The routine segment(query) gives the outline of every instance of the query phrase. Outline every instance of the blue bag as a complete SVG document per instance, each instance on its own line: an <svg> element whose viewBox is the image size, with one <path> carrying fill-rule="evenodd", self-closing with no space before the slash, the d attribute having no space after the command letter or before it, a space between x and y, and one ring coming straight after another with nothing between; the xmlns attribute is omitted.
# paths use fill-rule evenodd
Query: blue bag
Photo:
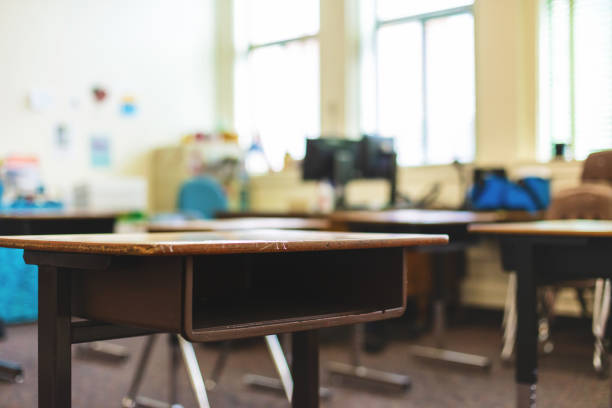
<svg viewBox="0 0 612 408"><path fill-rule="evenodd" d="M492 175L486 178L483 182L474 186L469 193L469 197L472 209L481 210L520 210L533 212L546 209L550 203L550 184L549 180L537 177L529 177L522 179L517 183L512 182L503 177Z"/></svg>

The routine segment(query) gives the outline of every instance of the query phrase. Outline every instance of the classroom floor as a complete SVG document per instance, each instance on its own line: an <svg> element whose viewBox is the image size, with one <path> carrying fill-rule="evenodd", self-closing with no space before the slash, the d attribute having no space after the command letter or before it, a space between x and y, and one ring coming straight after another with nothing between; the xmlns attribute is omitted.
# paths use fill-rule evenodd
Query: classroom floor
<svg viewBox="0 0 612 408"><path fill-rule="evenodd" d="M332 387L333 393L331 400L322 402L321 407L397 407L408 408L441 407L513 407L514 395L513 369L502 364L498 357L500 342L499 324L493 319L461 324L448 330L448 342L454 349L493 356L493 367L489 373L420 360L410 356L409 346L416 342L423 344L431 341L429 334L412 340L400 320L390 328L397 336L381 354L364 354L364 362L371 367L408 374L414 379L412 389L406 393L381 392L363 387L336 384L322 371L322 384ZM540 359L540 382L538 388L538 407L607 407L609 382L596 377L590 365L592 344L586 321L555 328L555 353ZM73 406L77 408L119 407L121 398L127 388L144 338L134 338L115 341L128 347L133 356L125 363L113 363L77 357L73 346ZM248 372L274 376L274 369L262 339L254 339L237 343L217 389L208 394L212 407L289 407L281 394L251 390L241 383L242 376ZM26 374L25 383L17 385L0 384L0 408L27 408L36 406L36 325L24 325L8 327L8 338L0 344L0 358L22 362ZM158 341L151 364L142 389L144 395L162 399L167 397L168 348L166 341ZM347 361L347 330L321 333L321 367L329 360ZM179 380L180 402L187 408L196 406L185 374L181 369ZM204 373L212 368L217 348L197 346L197 354Z"/></svg>

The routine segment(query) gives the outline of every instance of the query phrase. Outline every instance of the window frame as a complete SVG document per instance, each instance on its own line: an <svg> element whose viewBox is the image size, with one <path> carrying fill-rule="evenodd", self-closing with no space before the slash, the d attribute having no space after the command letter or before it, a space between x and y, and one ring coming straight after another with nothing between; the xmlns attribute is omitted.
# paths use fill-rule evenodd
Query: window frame
<svg viewBox="0 0 612 408"><path fill-rule="evenodd" d="M248 62L254 52L268 48L281 46L282 47L292 44L306 43L310 41L316 41L318 47L320 47L320 41L321 25L320 12L319 10L318 30L314 33L291 37L284 38L272 41L260 42L254 42L248 37L238 41L234 38L233 43L234 50L233 69L233 98L232 109L234 113L234 126L237 125L235 116L237 107L236 101L240 96L242 90L238 88L238 66L248 67ZM234 7L232 13L233 24L237 24L237 18L244 19L246 14L236 12L236 5L242 2L233 0ZM319 135L304 135L304 144L307 137L318 137ZM320 134L321 125L319 116L319 120L316 124ZM321 97L319 91L319 97L317 102L320 110L321 104ZM278 171L283 169L274 170L273 166L269 166L271 170ZM259 129L250 129L254 131L259 134ZM320 69L321 62L319 57L318 65ZM321 80L319 74L319 88ZM271 159L267 157L269 164ZM234 36L236 32L234 27ZM296 159L301 161L301 158Z"/></svg>
<svg viewBox="0 0 612 408"><path fill-rule="evenodd" d="M427 34L426 23L430 20L466 14L470 14L474 18L473 4L457 7L407 16L384 20L380 19L375 14L375 20L373 34L374 38L373 42L375 94L376 101L375 106L375 123L376 129L380 129L380 118L379 103L380 99L378 55L378 32L380 28L388 26L416 22L420 23L421 35L421 74L422 81L421 100L423 116L422 120L421 139L422 153L423 161L416 166L438 165L451 163L431 163L427 161L428 141L428 126L427 95ZM474 155L472 162L476 159L476 132L474 131ZM474 69L474 84L476 84L476 73ZM474 53L474 67L476 67L475 52ZM475 97L476 99L476 89L474 89Z"/></svg>
<svg viewBox="0 0 612 408"><path fill-rule="evenodd" d="M577 92L580 88L577 84L585 77L576 70L576 63L581 59L576 57L576 51L583 45L575 37L581 33L576 18L577 4L581 0L564 0L563 5L567 6L567 38L552 34L559 24L559 19L555 19L554 12L555 4L554 0L541 0L538 9L539 15L537 37L539 52L537 58L537 67L538 89L537 105L536 161L545 163L557 160L553 151L554 144L566 144L567 151L565 159L580 161L585 160L589 153L598 151L610 147L603 145L584 143L588 138L583 137L584 133L579 125L579 109L576 105L584 106L579 103ZM556 106L552 90L560 84L566 87L567 104L563 107L567 108L567 138L556 136L553 124L559 120L554 111ZM558 81L552 80L561 68L553 63L555 50L555 46L565 40L564 49L567 53L566 59L561 66L568 71L566 81ZM590 147L585 151L578 148L582 143Z"/></svg>

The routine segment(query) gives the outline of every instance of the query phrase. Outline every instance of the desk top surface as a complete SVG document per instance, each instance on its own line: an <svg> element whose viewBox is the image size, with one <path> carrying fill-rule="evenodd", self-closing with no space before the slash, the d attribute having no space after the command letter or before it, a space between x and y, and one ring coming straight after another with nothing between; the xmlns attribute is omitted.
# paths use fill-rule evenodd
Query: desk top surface
<svg viewBox="0 0 612 408"><path fill-rule="evenodd" d="M0 210L0 220L4 219L17 220L57 220L80 219L102 219L115 218L122 214L115 212L94 211L78 210L68 210L46 209L20 209L18 210Z"/></svg>
<svg viewBox="0 0 612 408"><path fill-rule="evenodd" d="M465 225L473 223L492 222L499 221L503 217L495 212L482 212L435 210L413 209L401 209L399 210L377 211L341 211L333 213L329 217L331 221L336 222L370 224L409 225Z"/></svg>
<svg viewBox="0 0 612 408"><path fill-rule="evenodd" d="M470 232L495 235L530 235L588 237L612 237L612 221L598 220L550 220L546 221L540 221L516 223L492 223L472 225L468 228Z"/></svg>
<svg viewBox="0 0 612 408"><path fill-rule="evenodd" d="M257 217L253 218L235 218L229 219L199 220L156 222L148 224L148 230L152 232L170 232L193 231L220 231L241 230L264 229L287 229L310 230L323 230L328 229L330 223L326 219L318 218L290 218Z"/></svg>
<svg viewBox="0 0 612 408"><path fill-rule="evenodd" d="M19 248L38 251L120 255L136 255L140 256L259 253L342 250L380 248L407 247L427 245L443 245L448 243L448 236L444 235L354 233L342 233L315 231L276 230L251 230L243 231L118 234L45 235L31 236L0 236L0 247Z"/></svg>

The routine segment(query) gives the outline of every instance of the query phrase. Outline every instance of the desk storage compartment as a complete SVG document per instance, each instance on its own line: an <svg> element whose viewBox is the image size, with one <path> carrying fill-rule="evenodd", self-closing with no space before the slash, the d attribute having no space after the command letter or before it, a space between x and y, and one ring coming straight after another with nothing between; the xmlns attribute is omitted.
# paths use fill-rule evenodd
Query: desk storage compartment
<svg viewBox="0 0 612 408"><path fill-rule="evenodd" d="M182 330L184 289L184 259L178 256L138 257L114 257L108 267L102 270L72 270L72 314L77 317L130 326L140 327L178 333Z"/></svg>
<svg viewBox="0 0 612 408"><path fill-rule="evenodd" d="M194 263L186 265L185 327L184 336L194 341L201 341L264 335L274 333L374 320L402 315L405 305L405 278L402 249L393 248L352 251L337 251L200 256L192 258Z"/></svg>

